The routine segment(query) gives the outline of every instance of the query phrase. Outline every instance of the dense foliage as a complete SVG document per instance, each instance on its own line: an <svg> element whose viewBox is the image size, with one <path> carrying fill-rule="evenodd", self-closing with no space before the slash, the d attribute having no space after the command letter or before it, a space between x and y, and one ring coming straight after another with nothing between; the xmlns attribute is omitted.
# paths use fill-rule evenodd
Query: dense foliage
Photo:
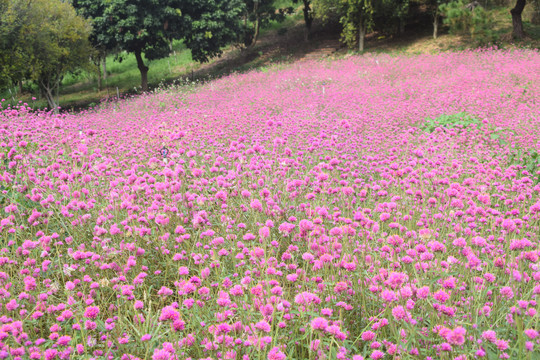
<svg viewBox="0 0 540 360"><path fill-rule="evenodd" d="M170 49L170 42L174 39L183 39L185 43L192 51L192 55L195 60L204 61L221 53L223 46L237 40L237 33L241 30L240 15L243 3L239 0L207 0L203 1L185 0L152 1L132 0L113 0L101 2L106 5L101 8L101 13L96 13L95 18L105 26L97 28L99 32L95 37L104 39L105 45L113 42L121 49L135 54L138 67L141 73L141 86L144 91L148 90L147 73L149 69L143 58L150 60L162 58L169 55ZM93 0L89 3L97 2Z"/></svg>
<svg viewBox="0 0 540 360"><path fill-rule="evenodd" d="M19 81L25 79L30 79L36 82L42 94L48 101L50 108L56 109L55 94L64 75L68 72L84 66L88 62L92 49L88 40L91 29L90 22L77 15L71 4L58 0L10 0L2 4L4 11L0 13L0 57L2 61L2 68L0 72L0 82Z"/></svg>
<svg viewBox="0 0 540 360"><path fill-rule="evenodd" d="M30 112L24 107L2 109L0 116L0 243L0 358L179 359L421 359L537 359L540 355L540 338L537 327L540 296L540 150L539 53L535 51L485 51L416 56L366 55L333 62L316 62L222 78L190 92L168 92L144 96L95 111L60 115Z"/></svg>

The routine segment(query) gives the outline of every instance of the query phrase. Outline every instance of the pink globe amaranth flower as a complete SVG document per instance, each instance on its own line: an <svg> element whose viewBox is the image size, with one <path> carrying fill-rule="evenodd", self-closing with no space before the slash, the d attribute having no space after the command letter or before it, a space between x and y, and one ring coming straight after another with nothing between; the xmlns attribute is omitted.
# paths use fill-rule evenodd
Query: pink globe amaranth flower
<svg viewBox="0 0 540 360"><path fill-rule="evenodd" d="M100 312L100 310L98 306L89 306L85 309L84 316L85 317L89 319L96 319Z"/></svg>
<svg viewBox="0 0 540 360"><path fill-rule="evenodd" d="M7 304L5 304L6 309L10 311L12 311L18 308L19 306L19 305L15 299L11 299Z"/></svg>
<svg viewBox="0 0 540 360"><path fill-rule="evenodd" d="M269 323L263 320L258 322L254 325L255 328L259 330L267 333L271 331L271 327Z"/></svg>
<svg viewBox="0 0 540 360"><path fill-rule="evenodd" d="M339 326L337 325L330 325L325 328L325 332L329 333L333 335L338 335L341 331Z"/></svg>
<svg viewBox="0 0 540 360"><path fill-rule="evenodd" d="M169 352L165 350L161 349L155 349L152 356L152 360L170 360L174 358L173 355Z"/></svg>
<svg viewBox="0 0 540 360"><path fill-rule="evenodd" d="M500 289L500 294L505 297L505 298L510 300L511 299L514 297L514 293L511 287L505 286Z"/></svg>
<svg viewBox="0 0 540 360"><path fill-rule="evenodd" d="M180 319L177 319L173 321L172 326L173 330L179 332L177 331L181 331L185 329L185 323L184 321Z"/></svg>
<svg viewBox="0 0 540 360"><path fill-rule="evenodd" d="M285 354L277 347L275 347L271 349L268 354L268 360L284 360L287 358Z"/></svg>
<svg viewBox="0 0 540 360"><path fill-rule="evenodd" d="M217 334L227 334L232 331L233 327L230 325L226 323L222 323L217 325Z"/></svg>
<svg viewBox="0 0 540 360"><path fill-rule="evenodd" d="M325 320L327 319L320 317L316 317L318 318L314 318L311 322L311 327L315 330L325 330L328 326L328 320Z"/></svg>
<svg viewBox="0 0 540 360"><path fill-rule="evenodd" d="M317 304L317 305L321 303L321 299L319 297L314 294L310 292L303 292L296 295L294 301L296 304L300 305L309 306L307 305Z"/></svg>
<svg viewBox="0 0 540 360"><path fill-rule="evenodd" d="M71 337L66 335L62 336L57 339L57 345L62 346L68 346L71 341Z"/></svg>
<svg viewBox="0 0 540 360"><path fill-rule="evenodd" d="M51 360L55 358L58 354L58 350L54 349L48 349L44 351L43 358L46 360Z"/></svg>
<svg viewBox="0 0 540 360"><path fill-rule="evenodd" d="M463 345L465 341L465 339L466 329L462 327L457 327L448 333L445 337L450 344L455 345Z"/></svg>
<svg viewBox="0 0 540 360"><path fill-rule="evenodd" d="M259 229L259 236L264 239L268 238L270 234L270 229L267 227L265 226Z"/></svg>
<svg viewBox="0 0 540 360"><path fill-rule="evenodd" d="M433 292L433 296L438 302L443 303L444 303L450 298L450 294L449 294L443 290L440 290L434 293Z"/></svg>
<svg viewBox="0 0 540 360"><path fill-rule="evenodd" d="M167 306L162 309L159 319L160 321L175 320L179 318L180 316L177 310L171 306Z"/></svg>
<svg viewBox="0 0 540 360"><path fill-rule="evenodd" d="M395 320L401 320L406 319L410 316L408 316L408 312L405 310L403 306L400 305L395 307L392 310L392 315L393 315Z"/></svg>
<svg viewBox="0 0 540 360"><path fill-rule="evenodd" d="M527 329L525 330L524 331L525 335L530 339L534 339L539 336L539 332L537 330L533 329Z"/></svg>
<svg viewBox="0 0 540 360"><path fill-rule="evenodd" d="M387 290L387 289L383 291L382 290L381 297L384 301L389 302L397 301L398 299L398 298L395 292L390 290Z"/></svg>
<svg viewBox="0 0 540 360"><path fill-rule="evenodd" d="M442 342L444 343L440 344L440 350L443 351L449 352L452 351L452 345L447 342Z"/></svg>
<svg viewBox="0 0 540 360"><path fill-rule="evenodd" d="M444 288L449 289L454 289L456 286L456 280L454 277L450 277L450 278L444 280L442 285L443 285Z"/></svg>
<svg viewBox="0 0 540 360"><path fill-rule="evenodd" d="M390 219L391 215L388 213L382 213L379 217L380 221L383 222L389 219Z"/></svg>
<svg viewBox="0 0 540 360"><path fill-rule="evenodd" d="M336 293L340 293L346 290L347 290L348 286L346 282L340 281L342 282L339 282L335 285L334 290Z"/></svg>
<svg viewBox="0 0 540 360"><path fill-rule="evenodd" d="M508 341L500 339L497 339L494 343L500 351L504 351L504 350L508 349L509 345Z"/></svg>
<svg viewBox="0 0 540 360"><path fill-rule="evenodd" d="M493 343L497 340L497 336L495 331L491 330L487 330L482 333L482 338L483 338L488 341Z"/></svg>
<svg viewBox="0 0 540 360"><path fill-rule="evenodd" d="M85 329L88 330L93 330L97 328L97 326L96 322L90 320L86 320L88 321L85 321Z"/></svg>
<svg viewBox="0 0 540 360"><path fill-rule="evenodd" d="M384 356L384 352L383 352L379 350L375 350L372 354L371 352L370 358L374 360L382 359Z"/></svg>
<svg viewBox="0 0 540 360"><path fill-rule="evenodd" d="M393 272L389 274L388 278L385 282L386 285L392 287L390 288L395 289L403 284L408 281L408 277L406 274L397 272Z"/></svg>
<svg viewBox="0 0 540 360"><path fill-rule="evenodd" d="M240 285L234 285L229 291L229 293L233 296L239 296L243 294L244 292L243 287Z"/></svg>
<svg viewBox="0 0 540 360"><path fill-rule="evenodd" d="M427 286L420 287L422 288L417 289L416 294L418 298L423 299L427 298L429 296L430 292L429 287Z"/></svg>
<svg viewBox="0 0 540 360"><path fill-rule="evenodd" d="M221 190L217 192L216 193L216 198L222 200L222 201L226 201L227 197L227 193L225 191Z"/></svg>
<svg viewBox="0 0 540 360"><path fill-rule="evenodd" d="M84 350L84 345L80 344L77 344L76 346L76 350L77 354L81 355L84 354L85 348Z"/></svg>
<svg viewBox="0 0 540 360"><path fill-rule="evenodd" d="M361 334L362 341L370 341L376 338L376 334L374 332L370 331L366 331Z"/></svg>
<svg viewBox="0 0 540 360"><path fill-rule="evenodd" d="M141 337L141 341L147 341L151 339L153 337L149 334L145 334Z"/></svg>
<svg viewBox="0 0 540 360"><path fill-rule="evenodd" d="M333 310L328 308L325 308L321 309L321 314L325 316L332 316L333 312Z"/></svg>
<svg viewBox="0 0 540 360"><path fill-rule="evenodd" d="M250 207L255 210L260 211L262 212L263 208L262 203L257 199L253 199L250 204Z"/></svg>
<svg viewBox="0 0 540 360"><path fill-rule="evenodd" d="M142 301L138 300L134 302L134 308L138 310L142 309L144 307L144 303Z"/></svg>

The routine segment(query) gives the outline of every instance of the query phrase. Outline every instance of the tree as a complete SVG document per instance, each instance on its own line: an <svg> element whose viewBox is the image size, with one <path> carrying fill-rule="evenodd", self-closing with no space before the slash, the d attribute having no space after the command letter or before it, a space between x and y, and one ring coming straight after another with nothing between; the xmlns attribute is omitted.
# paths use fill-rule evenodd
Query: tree
<svg viewBox="0 0 540 360"><path fill-rule="evenodd" d="M46 99L51 109L57 112L57 104L54 97L65 74L88 64L92 49L88 40L91 29L90 22L77 15L71 4L58 0L8 0L7 11L2 17L1 26L9 31L7 33L1 32L2 55L6 50L12 51L11 58L12 63L3 73L13 81L28 78L36 82L42 94Z"/></svg>
<svg viewBox="0 0 540 360"><path fill-rule="evenodd" d="M372 25L374 13L375 9L371 0L342 0L338 1L332 0L313 0L316 16L324 20L331 16L331 14L338 14L343 28L341 36L343 41L350 47L357 46L359 52L363 52L365 39L368 27Z"/></svg>
<svg viewBox="0 0 540 360"><path fill-rule="evenodd" d="M241 22L241 14L244 12L245 6L242 0L183 0L182 14L184 20L178 36L191 51L193 59L200 62L206 62L211 58L221 55L223 47L228 44L242 42L243 39L241 35L245 30Z"/></svg>
<svg viewBox="0 0 540 360"><path fill-rule="evenodd" d="M399 34L403 34L405 31L405 27L409 11L410 5L410 0L392 0L393 6L393 18L397 19L398 25L398 30Z"/></svg>
<svg viewBox="0 0 540 360"><path fill-rule="evenodd" d="M303 2L303 11L305 27L304 34L304 40L306 41L310 40L312 23L314 18L313 10L311 6L311 0L293 0L295 4L300 2L301 1Z"/></svg>
<svg viewBox="0 0 540 360"><path fill-rule="evenodd" d="M76 14L75 10L71 5L60 0L33 0L31 6L37 21L41 21L40 25L34 29L38 31L30 38L26 40L30 43L33 51L32 66L32 78L36 81L41 92L45 97L51 109L57 110L57 105L53 95L58 92L59 86L66 73L80 68L88 64L92 49L88 39L91 32L91 26L89 22Z"/></svg>
<svg viewBox="0 0 540 360"><path fill-rule="evenodd" d="M513 35L514 37L519 39L523 39L525 35L524 33L522 21L522 13L526 4L526 0L517 0L515 6L511 9L511 13L513 26Z"/></svg>
<svg viewBox="0 0 540 360"><path fill-rule="evenodd" d="M497 35L493 30L493 21L490 15L478 2L466 3L462 0L456 0L440 5L439 9L444 17L444 23L449 26L450 33L462 35L467 35L479 46L484 46L494 43L497 39Z"/></svg>
<svg viewBox="0 0 540 360"><path fill-rule="evenodd" d="M241 32L240 15L243 9L243 0L108 0L102 17L107 21L104 27L108 35L114 38L120 48L135 55L137 63L141 76L141 86L143 91L148 91L148 66L143 59L150 60L162 58L169 54L169 44L172 39L183 39L187 47L192 50L192 57L198 61L206 61L210 58L221 54L223 46L238 39L237 33Z"/></svg>
<svg viewBox="0 0 540 360"><path fill-rule="evenodd" d="M410 0L380 0L374 2L373 21L374 28L385 33L397 34L402 35L405 30L405 26L409 16L410 4Z"/></svg>
<svg viewBox="0 0 540 360"><path fill-rule="evenodd" d="M531 17L530 22L535 25L540 25L540 0L530 0L530 2L529 2L533 8L532 16Z"/></svg>
<svg viewBox="0 0 540 360"><path fill-rule="evenodd" d="M257 42L260 32L261 27L263 27L273 20L281 22L285 19L285 15L292 12L292 8L276 8L273 0L244 0L244 5L246 10L244 18L245 20L245 27L247 27L247 19L252 25L252 30L247 32L247 39L244 41L249 45L253 46Z"/></svg>
<svg viewBox="0 0 540 360"><path fill-rule="evenodd" d="M432 13L433 27L433 39L437 39L438 35L441 16L441 11L440 9L441 5L447 4L450 0L430 0L428 4L427 4L430 9L431 15Z"/></svg>
<svg viewBox="0 0 540 360"><path fill-rule="evenodd" d="M22 0L18 1L6 0L0 0L0 62L2 66L0 69L0 87L4 87L21 81L28 75L29 59L27 55L29 51L27 44L24 42L22 28L30 26L29 22L30 8L29 9L30 0Z"/></svg>
<svg viewBox="0 0 540 360"><path fill-rule="evenodd" d="M102 90L102 73L104 78L107 78L106 69L106 57L108 53L115 49L117 45L114 37L108 31L108 21L104 16L105 10L108 5L108 0L73 0L72 4L79 14L84 17L91 20L92 24L92 32L90 36L90 41L93 47L97 50L93 59L96 66L96 70L98 77L98 89ZM101 64L103 67L103 73L101 70Z"/></svg>

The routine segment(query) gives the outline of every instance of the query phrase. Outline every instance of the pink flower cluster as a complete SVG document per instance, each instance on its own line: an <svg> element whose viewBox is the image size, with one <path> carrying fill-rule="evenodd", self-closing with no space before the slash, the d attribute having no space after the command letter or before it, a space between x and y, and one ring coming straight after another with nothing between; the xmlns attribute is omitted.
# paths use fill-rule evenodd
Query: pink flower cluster
<svg viewBox="0 0 540 360"><path fill-rule="evenodd" d="M533 154L540 149L540 53L532 50L488 50L413 56L365 55L332 62L304 62L262 72L232 75L193 89L183 88L145 96L77 114L32 113L24 104L0 110L0 359L308 359L392 359L539 358L538 312L540 291L540 187ZM425 118L464 112L476 118L482 125L439 127L428 133L420 128Z"/></svg>

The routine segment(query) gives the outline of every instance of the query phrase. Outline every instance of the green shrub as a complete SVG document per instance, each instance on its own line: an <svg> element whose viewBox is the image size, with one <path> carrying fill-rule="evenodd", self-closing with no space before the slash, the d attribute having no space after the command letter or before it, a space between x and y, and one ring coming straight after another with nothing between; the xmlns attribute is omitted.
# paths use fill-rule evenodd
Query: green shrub
<svg viewBox="0 0 540 360"><path fill-rule="evenodd" d="M478 127L482 125L481 121L468 114L464 112L460 112L462 113L450 114L451 115L444 114L436 118L426 118L424 123L419 127L425 131L431 133L438 127L449 128L459 127L466 128L474 124Z"/></svg>
<svg viewBox="0 0 540 360"><path fill-rule="evenodd" d="M466 35L470 37L478 46L492 44L497 41L497 36L493 29L493 20L486 10L481 6L471 6L462 0L458 0L443 4L439 8L444 18L443 23L449 26L450 33L458 35Z"/></svg>

